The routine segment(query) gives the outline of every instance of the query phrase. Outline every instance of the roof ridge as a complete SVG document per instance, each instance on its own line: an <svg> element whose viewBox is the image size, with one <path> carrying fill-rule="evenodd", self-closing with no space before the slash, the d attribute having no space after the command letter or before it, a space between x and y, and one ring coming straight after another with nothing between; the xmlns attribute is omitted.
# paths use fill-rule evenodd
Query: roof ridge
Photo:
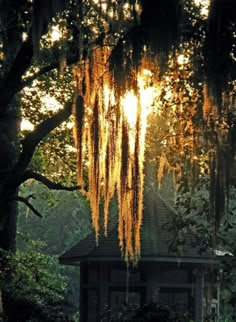
<svg viewBox="0 0 236 322"><path fill-rule="evenodd" d="M157 197L161 200L165 207L176 215L178 215L178 213L173 207L169 205L165 199L165 198L162 197L154 188L152 184L153 183L149 183L149 187L156 196L157 194ZM151 190L147 191L146 190L145 194L149 192Z"/></svg>

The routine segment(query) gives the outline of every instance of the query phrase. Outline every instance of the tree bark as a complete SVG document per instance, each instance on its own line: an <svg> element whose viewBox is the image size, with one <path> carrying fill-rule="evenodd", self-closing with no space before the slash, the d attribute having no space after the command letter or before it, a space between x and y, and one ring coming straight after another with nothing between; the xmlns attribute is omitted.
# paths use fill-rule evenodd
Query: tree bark
<svg viewBox="0 0 236 322"><path fill-rule="evenodd" d="M13 250L14 252L15 246L16 227L17 213L17 202L13 200L16 199L17 194L17 190L13 191L10 193L4 189L5 183L7 179L7 172L14 168L19 154L19 141L18 136L20 123L19 112L19 102L17 99L13 99L8 109L5 113L1 115L0 122L0 192L0 248L7 250Z"/></svg>
<svg viewBox="0 0 236 322"><path fill-rule="evenodd" d="M17 218L17 201L7 201L3 199L3 200L0 201L1 215L0 219L1 223L0 232L0 246L3 250L7 250L15 251L16 241L16 232L17 224L16 226ZM16 197L16 192L13 196L11 197Z"/></svg>

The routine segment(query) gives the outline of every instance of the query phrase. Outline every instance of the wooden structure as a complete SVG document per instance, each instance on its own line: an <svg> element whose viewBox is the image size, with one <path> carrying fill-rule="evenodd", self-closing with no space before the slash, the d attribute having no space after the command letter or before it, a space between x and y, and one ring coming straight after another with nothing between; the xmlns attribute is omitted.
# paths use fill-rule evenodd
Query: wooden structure
<svg viewBox="0 0 236 322"><path fill-rule="evenodd" d="M121 256L118 241L116 220L110 223L108 231L108 237L100 236L99 245L96 246L94 234L90 234L60 257L60 263L67 265L80 265L80 322L114 321L120 307L126 303L140 305L154 301L168 305L178 312L181 321L186 321L183 317L187 311L194 321L203 322L206 311L214 312L218 317L219 307L219 287L212 279L218 260L215 255L210 253L199 255L199 251L188 246L183 246L181 251L177 254L169 251L169 246L173 238L172 233L165 228L166 224L176 213L151 187L145 195L143 221L141 236L141 259L136 268L128 268ZM208 287L209 276L211 276L211 282Z"/></svg>

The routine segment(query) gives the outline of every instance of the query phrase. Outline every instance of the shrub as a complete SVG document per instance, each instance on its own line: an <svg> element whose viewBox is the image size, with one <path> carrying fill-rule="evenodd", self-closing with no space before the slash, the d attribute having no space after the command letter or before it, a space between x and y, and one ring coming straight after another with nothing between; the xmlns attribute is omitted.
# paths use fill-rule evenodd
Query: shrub
<svg viewBox="0 0 236 322"><path fill-rule="evenodd" d="M69 322L70 320L65 311L64 297L66 282L64 278L55 272L55 257L46 255L42 253L43 242L33 241L26 235L21 235L21 239L23 243L22 249L17 249L16 253L4 253L4 264L0 270L0 287L3 292L3 297L4 309L8 317L6 321L13 322L37 322L41 321L45 322L50 321L65 322Z"/></svg>

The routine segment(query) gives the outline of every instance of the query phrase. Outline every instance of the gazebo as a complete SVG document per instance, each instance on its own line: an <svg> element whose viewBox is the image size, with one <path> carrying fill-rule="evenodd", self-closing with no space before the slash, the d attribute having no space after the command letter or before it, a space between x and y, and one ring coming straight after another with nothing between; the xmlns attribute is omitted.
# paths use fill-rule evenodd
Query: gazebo
<svg viewBox="0 0 236 322"><path fill-rule="evenodd" d="M219 286L214 276L220 259L211 250L201 255L199 250L184 244L178 254L170 251L169 246L173 238L173 233L166 229L166 225L176 214L175 210L169 206L153 188L149 188L145 194L143 218L141 233L141 257L137 267L128 267L121 257L118 239L117 221L112 219L108 229L108 236L100 236L98 245L96 245L94 232L90 234L73 247L64 253L59 259L61 264L68 265L80 265L80 322L114 321L120 308L126 303L140 305L152 302L157 302L169 306L179 314L180 320L186 321L184 317L187 311L192 320L199 322L203 322L206 312L219 316Z"/></svg>

